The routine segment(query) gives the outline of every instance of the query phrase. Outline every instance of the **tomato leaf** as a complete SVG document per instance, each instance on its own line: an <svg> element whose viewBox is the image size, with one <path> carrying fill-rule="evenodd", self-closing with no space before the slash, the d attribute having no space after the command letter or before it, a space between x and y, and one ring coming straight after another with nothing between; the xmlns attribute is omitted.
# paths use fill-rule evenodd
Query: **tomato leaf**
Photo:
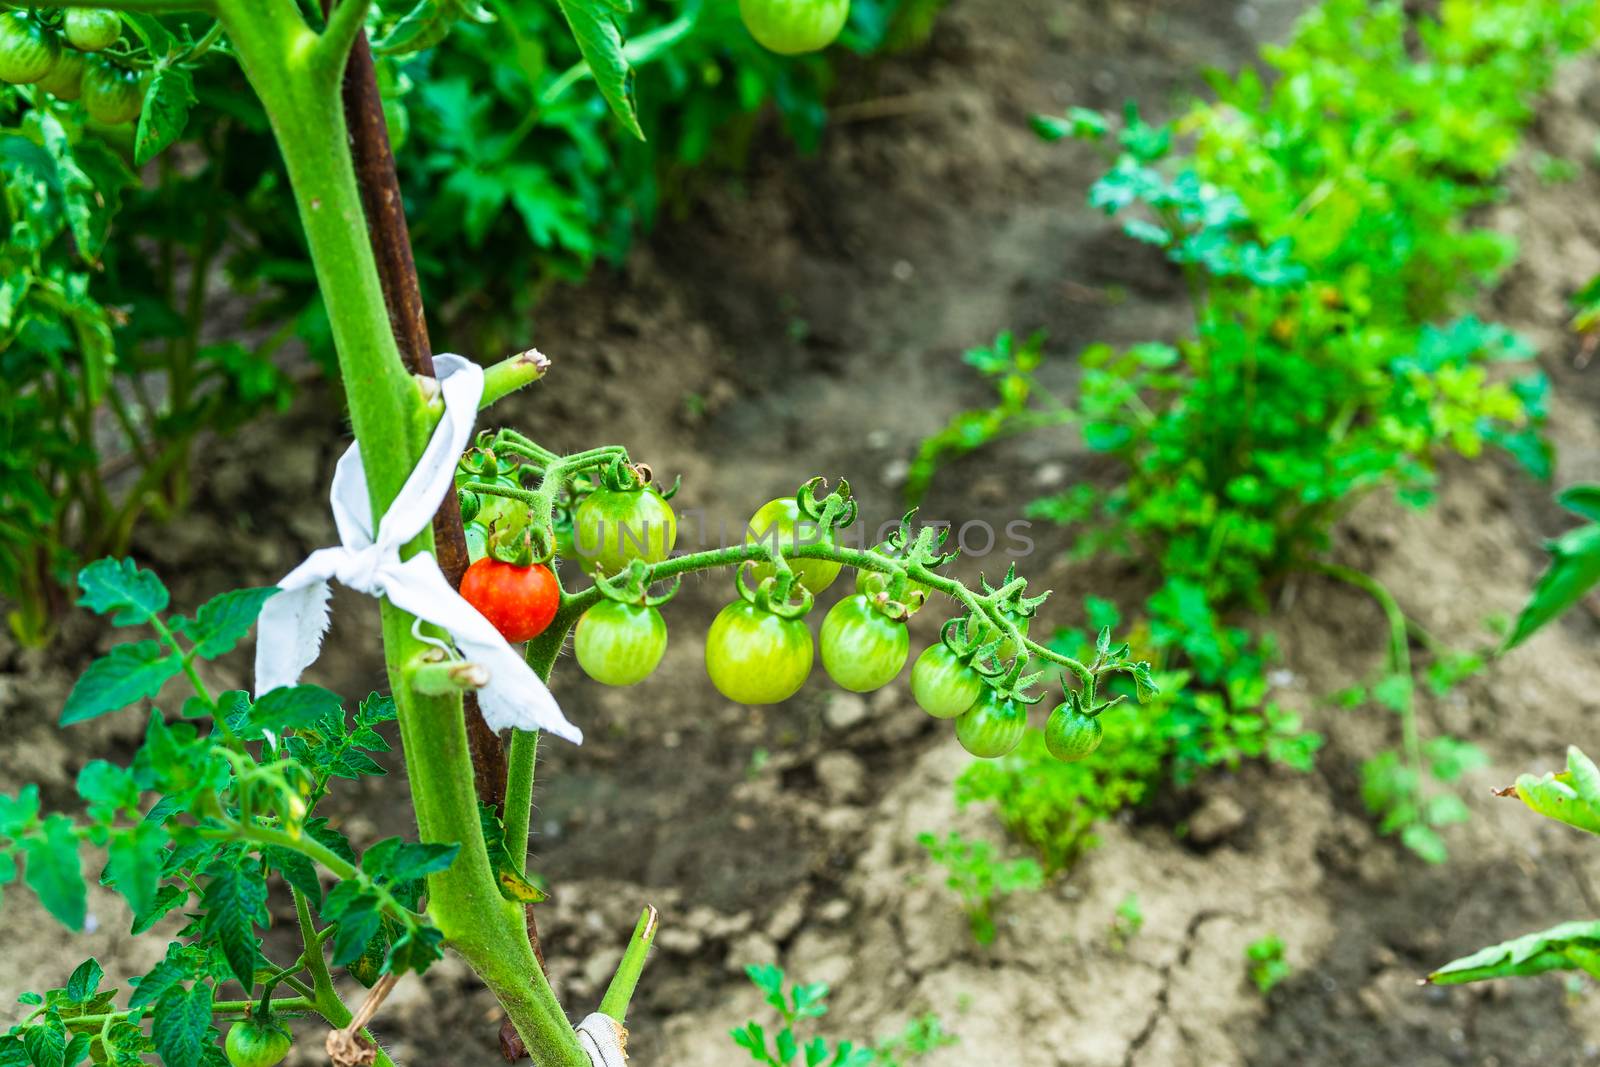
<svg viewBox="0 0 1600 1067"><path fill-rule="evenodd" d="M180 985L169 986L156 1003L151 1033L162 1062L168 1067L204 1067L208 1059L208 1052L216 1045L211 1025L213 992L205 982L197 982L187 990Z"/></svg>
<svg viewBox="0 0 1600 1067"><path fill-rule="evenodd" d="M250 711L249 719L252 724L260 728L278 731L312 726L327 716L341 714L341 698L327 689L313 685L299 685L271 690L260 697Z"/></svg>
<svg viewBox="0 0 1600 1067"><path fill-rule="evenodd" d="M1562 504L1581 515L1595 519L1595 524L1577 528L1545 544L1553 559L1539 580L1504 647L1509 651L1573 605L1600 582L1600 517L1600 486L1579 486L1567 490L1559 499Z"/></svg>
<svg viewBox="0 0 1600 1067"><path fill-rule="evenodd" d="M182 67L170 66L158 69L146 91L135 137L134 157L136 165L143 166L180 137L186 127L190 111L196 100L191 73Z"/></svg>
<svg viewBox="0 0 1600 1067"><path fill-rule="evenodd" d="M630 133L641 140L646 139L638 121L634 92L634 73L624 53L622 37L615 18L632 11L632 0L557 0L598 88L615 116Z"/></svg>
<svg viewBox="0 0 1600 1067"><path fill-rule="evenodd" d="M218 595L200 607L194 620L179 618L174 627L195 643L194 654L205 659L211 659L229 652L254 624L265 602L279 591L277 585L235 590Z"/></svg>
<svg viewBox="0 0 1600 1067"><path fill-rule="evenodd" d="M202 932L216 941L233 975L248 989L252 986L255 969L260 956L254 927L267 921L267 888L257 865L230 854L220 856L208 866L205 872L209 879L202 894L206 910L202 923Z"/></svg>
<svg viewBox="0 0 1600 1067"><path fill-rule="evenodd" d="M480 825L499 891L505 899L520 903L539 903L549 898L547 894L522 874L522 865L515 863L505 840L505 830L502 822L492 806L479 803Z"/></svg>
<svg viewBox="0 0 1600 1067"><path fill-rule="evenodd" d="M155 640L115 645L108 654L94 661L74 685L63 709L59 725L65 726L88 720L125 707L139 700L154 696L168 680L182 669L182 656L167 651Z"/></svg>
<svg viewBox="0 0 1600 1067"><path fill-rule="evenodd" d="M408 842L398 836L378 841L367 849L361 860L361 869L373 878L394 883L401 883L415 880L448 868L453 862L460 849L459 844L429 844Z"/></svg>
<svg viewBox="0 0 1600 1067"><path fill-rule="evenodd" d="M96 959L90 958L79 965L69 977L65 987L66 997L74 1004L82 1004L88 1002L95 994L104 976L103 970Z"/></svg>
<svg viewBox="0 0 1600 1067"><path fill-rule="evenodd" d="M60 814L53 814L44 821L42 836L28 838L22 843L26 859L25 881L48 911L64 925L73 930L82 930L86 911L86 889L79 862L78 839L70 819Z"/></svg>
<svg viewBox="0 0 1600 1067"><path fill-rule="evenodd" d="M1582 969L1595 974L1595 962L1600 953L1600 921L1578 921L1564 923L1543 931L1525 935L1478 951L1449 963L1429 975L1428 981L1437 984L1460 984L1496 978L1534 975L1554 970Z"/></svg>
<svg viewBox="0 0 1600 1067"><path fill-rule="evenodd" d="M77 580L82 593L77 603L100 614L112 614L112 624L119 626L144 624L166 609L169 603L169 594L159 578L151 571L140 568L130 559L104 558L91 563L79 572Z"/></svg>
<svg viewBox="0 0 1600 1067"><path fill-rule="evenodd" d="M162 826L149 822L141 822L135 827L114 832L108 845L108 861L102 880L117 890L127 901L136 921L145 917L157 907L165 857L163 849L168 836Z"/></svg>

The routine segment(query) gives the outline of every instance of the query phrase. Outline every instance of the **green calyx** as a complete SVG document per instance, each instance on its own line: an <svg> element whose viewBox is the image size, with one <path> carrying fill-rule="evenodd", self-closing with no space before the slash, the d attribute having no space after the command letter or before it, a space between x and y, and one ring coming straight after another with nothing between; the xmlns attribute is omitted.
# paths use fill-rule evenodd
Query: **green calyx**
<svg viewBox="0 0 1600 1067"><path fill-rule="evenodd" d="M760 609L785 619L800 619L810 612L814 602L813 594L795 579L793 573L787 571L765 578L752 590L746 580L747 565L735 569L735 584L741 598Z"/></svg>

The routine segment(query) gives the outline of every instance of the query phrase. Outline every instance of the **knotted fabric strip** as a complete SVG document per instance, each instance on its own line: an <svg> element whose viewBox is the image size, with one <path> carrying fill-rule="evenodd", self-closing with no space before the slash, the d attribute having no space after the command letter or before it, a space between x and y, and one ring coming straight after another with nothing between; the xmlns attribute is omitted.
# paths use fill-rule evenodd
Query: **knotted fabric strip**
<svg viewBox="0 0 1600 1067"><path fill-rule="evenodd" d="M329 620L330 579L369 596L386 597L395 607L445 631L463 656L489 670L489 682L477 694L486 723L493 729L543 730L580 744L582 732L565 718L548 688L486 618L452 588L430 552L401 560L400 548L428 526L445 493L454 491L454 471L471 436L483 387L482 368L458 355L437 355L434 360L445 410L420 460L373 533L367 483L357 442L342 455L333 480L331 503L341 545L316 550L278 583L280 592L267 601L260 615L256 653L256 695L293 684L317 657Z"/></svg>
<svg viewBox="0 0 1600 1067"><path fill-rule="evenodd" d="M593 1067L625 1067L627 1057L625 1048L627 1031L620 1023L608 1016L598 1012L588 1015L576 1029L580 1046L589 1057Z"/></svg>

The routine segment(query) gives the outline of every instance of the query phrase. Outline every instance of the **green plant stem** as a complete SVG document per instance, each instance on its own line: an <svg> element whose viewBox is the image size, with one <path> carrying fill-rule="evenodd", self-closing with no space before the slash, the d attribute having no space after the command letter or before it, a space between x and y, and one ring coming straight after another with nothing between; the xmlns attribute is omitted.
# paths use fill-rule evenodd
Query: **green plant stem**
<svg viewBox="0 0 1600 1067"><path fill-rule="evenodd" d="M600 1003L599 1011L620 1023L625 1023L626 1013L649 955L659 923L659 915L654 907L646 906L643 911L617 969Z"/></svg>
<svg viewBox="0 0 1600 1067"><path fill-rule="evenodd" d="M1406 615L1396 599L1382 582L1363 572L1336 564L1317 562L1312 565L1315 570L1360 589L1370 595L1383 611L1390 631L1388 655L1392 672L1405 678L1407 683L1406 696L1398 713L1401 720L1404 753L1420 796L1423 779L1423 757L1412 689L1412 668Z"/></svg>
<svg viewBox="0 0 1600 1067"><path fill-rule="evenodd" d="M63 1021L70 1030L99 1030L109 1022L121 1021L129 1017L130 1012L113 1012L78 1016ZM304 997L291 997L272 1000L271 1008L276 1013L299 1014L321 1013L316 1002ZM217 1001L212 1004L212 1015L233 1016L247 1016L261 1006L258 1000L240 1000Z"/></svg>
<svg viewBox="0 0 1600 1067"><path fill-rule="evenodd" d="M221 0L221 18L249 80L261 98L282 151L332 328L351 420L362 454L374 515L383 515L410 473L433 427L420 389L405 369L394 339L356 182L337 85L350 43L360 31L367 0L347 0L336 9L321 37L308 28L293 0ZM519 907L500 897L481 833L461 696L423 696L408 686L403 666L426 647L411 634L412 618L385 602L382 621L387 669L395 700L419 833L423 841L461 845L453 865L429 877L428 913L446 939L487 983L541 1067L588 1067L588 1061L534 957ZM425 530L401 551L407 557L432 547L431 530Z"/></svg>

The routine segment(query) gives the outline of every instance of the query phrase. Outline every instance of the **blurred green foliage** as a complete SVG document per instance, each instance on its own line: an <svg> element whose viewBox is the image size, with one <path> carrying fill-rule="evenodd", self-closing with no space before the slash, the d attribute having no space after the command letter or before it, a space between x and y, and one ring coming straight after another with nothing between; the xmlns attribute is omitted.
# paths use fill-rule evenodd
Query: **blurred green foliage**
<svg viewBox="0 0 1600 1067"><path fill-rule="evenodd" d="M1223 622L1241 608L1260 610L1286 573L1320 568L1332 528L1366 492L1386 488L1417 507L1430 502L1442 453L1475 457L1492 445L1510 451L1535 477L1548 478L1552 457L1540 435L1547 385L1542 375L1516 369L1534 354L1516 335L1460 311L1514 259L1514 240L1474 226L1471 211L1502 196L1497 181L1560 57L1592 45L1600 34L1600 5L1542 0L1445 0L1423 15L1398 2L1327 0L1302 18L1289 44L1262 51L1276 75L1211 76L1216 101L1197 105L1176 123L1152 126L1130 105L1121 123L1083 108L1034 122L1045 139L1073 138L1102 148L1109 169L1090 191L1090 203L1120 220L1128 238L1158 248L1184 275L1195 318L1194 335L1176 342L1086 348L1077 396L1065 401L1038 385L1039 343L1017 347L1008 335L968 359L998 386L993 408L962 413L925 445L909 477L914 492L924 489L941 463L1019 430L1071 424L1090 451L1120 461L1122 475L1113 485L1081 484L1030 505L1029 515L1074 526L1080 553L1135 553L1158 562L1162 581L1144 604L1153 659L1162 670L1186 674L1186 687L1167 686L1157 715L1110 720L1097 766L1050 766L1033 742L1007 762L971 770L960 785L964 799L989 801L1057 866L1088 841L1088 823L1145 797L1158 782L1261 753L1303 767L1317 744L1266 699L1271 644ZM1424 796L1430 774L1416 730L1407 666L1405 699L1385 701L1401 713L1405 746L1368 767L1365 792L1390 830L1431 860L1444 858L1434 827L1457 820L1459 800Z"/></svg>

